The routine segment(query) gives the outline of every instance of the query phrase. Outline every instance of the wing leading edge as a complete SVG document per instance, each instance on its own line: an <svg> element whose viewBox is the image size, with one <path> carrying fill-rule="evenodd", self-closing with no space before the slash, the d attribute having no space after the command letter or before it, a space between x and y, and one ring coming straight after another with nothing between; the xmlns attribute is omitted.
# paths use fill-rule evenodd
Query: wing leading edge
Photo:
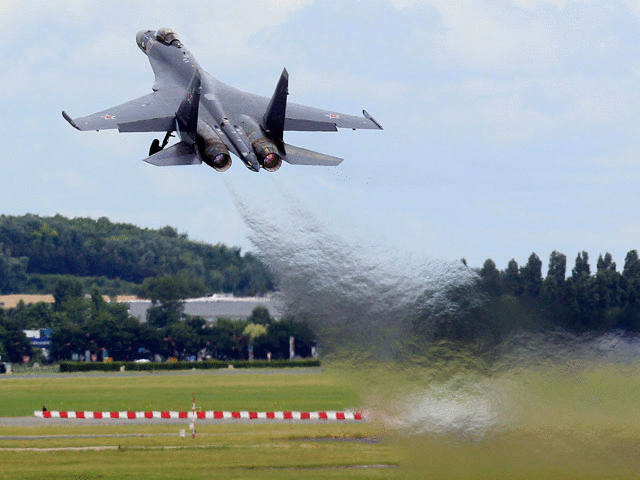
<svg viewBox="0 0 640 480"><path fill-rule="evenodd" d="M82 131L113 129L117 129L121 132L165 132L174 129L175 115L181 101L180 96L172 96L157 91L114 107L86 116L72 119L66 112L62 112L63 117L75 128Z"/></svg>

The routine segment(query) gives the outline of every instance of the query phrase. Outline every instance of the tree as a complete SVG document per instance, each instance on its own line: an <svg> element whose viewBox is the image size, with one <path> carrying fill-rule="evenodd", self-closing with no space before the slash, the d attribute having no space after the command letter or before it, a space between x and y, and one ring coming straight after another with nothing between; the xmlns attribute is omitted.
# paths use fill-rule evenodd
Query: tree
<svg viewBox="0 0 640 480"><path fill-rule="evenodd" d="M213 326L207 327L204 331L207 347L211 351L214 358L223 359L239 359L244 357L244 346L242 333L245 326L245 322L235 322L227 318L218 318Z"/></svg>
<svg viewBox="0 0 640 480"><path fill-rule="evenodd" d="M511 259L508 263L507 269L503 272L502 277L502 282L504 293L509 295L518 296L522 294L522 281L518 267L518 265L515 259Z"/></svg>
<svg viewBox="0 0 640 480"><path fill-rule="evenodd" d="M569 326L579 331L584 331L592 329L596 323L596 301L594 293L595 287L595 283L590 274L590 269L588 253L585 251L578 253L568 286L569 292Z"/></svg>
<svg viewBox="0 0 640 480"><path fill-rule="evenodd" d="M527 264L521 269L521 275L524 293L529 296L535 298L539 295L542 284L542 272L541 274L542 263L538 256L534 253L532 253L529 258Z"/></svg>
<svg viewBox="0 0 640 480"><path fill-rule="evenodd" d="M589 257L587 251L583 251L577 255L574 268L572 270L572 277L575 283L581 278L586 278L590 276L591 272L590 273Z"/></svg>
<svg viewBox="0 0 640 480"><path fill-rule="evenodd" d="M497 297L502 294L502 288L500 278L500 273L496 267L495 262L488 258L484 263L482 268L479 273L481 279L481 283L486 291L490 296Z"/></svg>
<svg viewBox="0 0 640 480"><path fill-rule="evenodd" d="M0 247L0 292L10 287L14 291L21 289L21 282L29 280L30 275L70 275L103 277L120 282L132 282L138 284L149 278L165 275L181 275L187 278L198 278L204 283L206 292L233 292L240 295L261 294L274 289L273 279L263 264L250 254L242 255L239 249L190 241L185 234L178 234L175 228L168 226L158 230L142 229L129 224L113 223L104 217L97 220L86 218L68 219L60 215L53 217L40 217L36 215L26 215L18 217L0 215L0 236L4 248ZM31 287L36 288L37 282L33 282Z"/></svg>
<svg viewBox="0 0 640 480"><path fill-rule="evenodd" d="M86 333L83 328L65 319L58 327L53 330L51 338L52 344L52 351L54 359L59 360L66 360L70 359L74 353L81 354L85 352L87 345Z"/></svg>
<svg viewBox="0 0 640 480"><path fill-rule="evenodd" d="M604 257L600 255L597 262L597 270L593 284L593 292L596 311L595 313L602 328L609 330L618 327L621 320L622 312L620 308L621 304L621 292L620 288L621 276L616 270L616 265L609 253L605 253Z"/></svg>
<svg viewBox="0 0 640 480"><path fill-rule="evenodd" d="M554 281L556 285L562 285L566 278L566 257L565 255L554 250L550 255L547 275L546 279Z"/></svg>
<svg viewBox="0 0 640 480"><path fill-rule="evenodd" d="M5 294L21 292L26 284L27 276L26 271L27 269L28 257L22 257L16 258L4 253L2 246L0 243L0 294Z"/></svg>
<svg viewBox="0 0 640 480"><path fill-rule="evenodd" d="M625 262L622 277L624 281L625 296L628 304L634 305L640 302L640 261L637 250L630 250L625 257Z"/></svg>
<svg viewBox="0 0 640 480"><path fill-rule="evenodd" d="M542 284L541 293L542 298L546 305L547 314L553 316L557 320L558 316L562 316L561 311L564 305L566 298L566 256L554 250L550 255L549 259L548 272Z"/></svg>
<svg viewBox="0 0 640 480"><path fill-rule="evenodd" d="M153 306L147 310L147 319L150 324L158 328L163 328L184 318L184 299L203 295L205 290L204 284L200 280L190 279L181 276L171 275L165 275L161 277L149 278L144 281L139 290L139 294L144 297L151 299Z"/></svg>
<svg viewBox="0 0 640 480"><path fill-rule="evenodd" d="M0 329L1 341L3 345L3 349L6 354L8 361L14 363L22 363L25 356L33 357L33 349L30 341L16 322L9 319L6 319Z"/></svg>
<svg viewBox="0 0 640 480"><path fill-rule="evenodd" d="M53 294L55 303L55 310L60 311L68 307L69 302L82 298L83 294L83 288L82 284L79 280L69 277L64 277L59 279L55 286Z"/></svg>
<svg viewBox="0 0 640 480"><path fill-rule="evenodd" d="M60 320L60 315L54 312L51 306L44 302L38 302L32 305L26 306L21 309L17 309L15 313L15 317L21 329L32 329L53 328L59 324Z"/></svg>
<svg viewBox="0 0 640 480"><path fill-rule="evenodd" d="M200 348L200 337L193 327L183 322L178 322L171 324L164 329L164 338L171 354L172 355L178 358L183 359L191 355L195 355Z"/></svg>
<svg viewBox="0 0 640 480"><path fill-rule="evenodd" d="M247 322L255 324L263 325L265 326L271 324L273 320L267 308L263 306L256 306L253 310L249 317L247 318Z"/></svg>
<svg viewBox="0 0 640 480"><path fill-rule="evenodd" d="M267 331L267 327L263 325L259 324L250 323L243 329L243 335L249 338L250 342L261 336L266 335Z"/></svg>

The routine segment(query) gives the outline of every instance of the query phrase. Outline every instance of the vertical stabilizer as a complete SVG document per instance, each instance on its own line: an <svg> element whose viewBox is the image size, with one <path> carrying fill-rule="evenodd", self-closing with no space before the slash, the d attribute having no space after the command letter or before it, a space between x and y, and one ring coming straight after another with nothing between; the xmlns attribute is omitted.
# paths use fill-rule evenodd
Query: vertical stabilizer
<svg viewBox="0 0 640 480"><path fill-rule="evenodd" d="M279 148L283 146L283 138L288 90L288 82L289 76L285 67L282 73L268 107L265 113L263 121L265 129L271 138Z"/></svg>
<svg viewBox="0 0 640 480"><path fill-rule="evenodd" d="M197 126L199 110L201 83L201 77L199 71L196 69L187 90L186 95L179 107L176 113L177 128L181 139L191 145L195 144L195 137Z"/></svg>

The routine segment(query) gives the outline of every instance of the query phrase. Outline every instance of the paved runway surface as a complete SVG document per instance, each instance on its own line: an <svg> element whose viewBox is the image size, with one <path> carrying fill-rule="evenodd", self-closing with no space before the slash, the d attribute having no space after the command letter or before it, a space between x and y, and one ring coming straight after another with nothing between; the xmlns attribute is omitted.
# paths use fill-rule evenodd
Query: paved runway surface
<svg viewBox="0 0 640 480"><path fill-rule="evenodd" d="M46 419L38 418L34 416L27 417L0 417L0 427L7 427L11 426L22 427L53 426L112 426L135 425L162 425L167 424L180 425L184 425L188 426L190 419L160 419L156 418L148 419L102 419L98 420L92 419L58 419L54 418ZM201 425L230 424L272 424L276 423L283 424L291 423L296 424L325 424L329 423L334 424L339 423L335 421L304 419L306 420L294 419L253 419L249 420L243 419L197 419L196 424ZM348 423L362 423L362 420L341 420L339 424Z"/></svg>

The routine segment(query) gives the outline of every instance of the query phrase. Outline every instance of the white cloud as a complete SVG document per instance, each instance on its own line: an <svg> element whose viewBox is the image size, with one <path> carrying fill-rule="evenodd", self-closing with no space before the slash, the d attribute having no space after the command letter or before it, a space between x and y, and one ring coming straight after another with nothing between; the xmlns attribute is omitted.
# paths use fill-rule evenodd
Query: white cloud
<svg viewBox="0 0 640 480"><path fill-rule="evenodd" d="M640 16L640 1L636 0L624 0L624 1L627 5L636 15Z"/></svg>
<svg viewBox="0 0 640 480"><path fill-rule="evenodd" d="M514 3L515 5L532 10L536 9L540 5L549 5L555 7L559 9L564 8L566 4L566 0L515 0Z"/></svg>
<svg viewBox="0 0 640 480"><path fill-rule="evenodd" d="M579 44L581 40L592 35L593 26L603 19L596 16L590 20L581 17L582 4L597 7L598 3L591 0L580 0L569 2L562 0L515 0L497 3L473 0L387 0L391 5L399 9L427 7L437 11L446 30L440 37L440 47L444 52L442 56L450 61L456 58L463 64L488 67L503 66L510 68L526 67L530 69L547 68L561 60L563 46L567 44ZM634 2L636 11L640 14L640 2ZM569 12L568 6L579 6ZM586 25L585 21L590 21L591 25Z"/></svg>

